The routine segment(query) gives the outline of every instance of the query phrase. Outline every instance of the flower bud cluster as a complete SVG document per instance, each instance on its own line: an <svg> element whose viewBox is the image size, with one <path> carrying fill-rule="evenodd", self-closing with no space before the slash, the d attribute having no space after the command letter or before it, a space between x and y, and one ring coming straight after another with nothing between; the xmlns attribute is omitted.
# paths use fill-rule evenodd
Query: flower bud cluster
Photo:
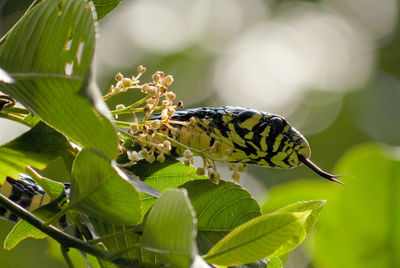
<svg viewBox="0 0 400 268"><path fill-rule="evenodd" d="M122 140L126 141L127 137L131 142L125 144L123 141L120 145L120 150L121 154L126 153L129 162L120 166L131 166L143 159L150 163L158 162L163 163L171 152L172 148L171 142L176 146L187 146L179 144L175 136L179 133L179 128L174 128L174 125L179 124L190 125L194 126L198 123L195 118L191 118L188 122L180 122L174 121L174 116L177 108L183 108L183 101L176 101L176 94L169 89L174 81L173 75L165 75L163 71L158 71L152 74L150 82L141 84L139 78L146 72L146 68L142 65L138 67L138 74L129 78L120 73L115 76L116 84L111 86L110 91L103 97L104 101L117 94L125 92L129 89L135 89L145 94L143 98L132 105L126 106L122 104L118 104L112 113L117 117L120 114L130 114L133 118L130 123L119 121L115 121L121 123L129 129L129 133L121 130ZM211 155L221 155L221 145L218 140L214 144L205 150L199 151L194 149L188 148L183 152L184 161L185 165L193 165L194 152L203 158L204 166L196 169L196 175L203 175L207 174L212 181L218 183L220 179L220 174L217 170L215 162L222 162L228 165L233 172L232 177L235 181L239 181L240 177L239 172L245 171L245 165L239 165L228 163L222 159L213 159ZM161 118L157 120L148 120L151 114L156 111L161 112ZM228 157L233 152L225 152Z"/></svg>

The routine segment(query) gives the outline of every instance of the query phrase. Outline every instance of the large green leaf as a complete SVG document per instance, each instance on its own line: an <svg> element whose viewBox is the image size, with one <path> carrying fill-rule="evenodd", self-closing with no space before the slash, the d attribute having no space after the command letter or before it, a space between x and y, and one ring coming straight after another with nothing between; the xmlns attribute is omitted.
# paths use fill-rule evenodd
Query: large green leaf
<svg viewBox="0 0 400 268"><path fill-rule="evenodd" d="M252 198L250 194L239 185L235 184L236 183L221 181L218 185L208 180L198 180L194 181L191 181L181 186L186 189L187 189L191 202L196 212L197 218L198 220L197 227L199 231L229 231L238 226L261 214L259 206L256 200Z"/></svg>
<svg viewBox="0 0 400 268"><path fill-rule="evenodd" d="M197 252L195 241L196 231L196 220L194 211L187 195L186 190L182 189L164 191L161 196L150 212L146 221L141 242L144 249L156 253L162 260L166 260L172 267L188 267L190 263L193 259Z"/></svg>
<svg viewBox="0 0 400 268"><path fill-rule="evenodd" d="M95 42L95 21L89 4L83 0L68 1L58 0L47 0L40 3L22 18L8 35L0 49L0 66L12 76L16 83L10 84L0 82L0 90L15 98L49 124L75 142L86 148L93 148L101 152L111 159L115 157L117 152L117 137L111 122L99 113L85 96L90 96L92 102L98 107L104 106L97 89L90 82L91 75L89 71L93 55Z"/></svg>
<svg viewBox="0 0 400 268"><path fill-rule="evenodd" d="M139 194L135 189L122 174L118 172L118 168L114 168L111 164L109 160L89 150L83 150L77 156L73 166L72 173L73 179L70 199L72 207L80 210L92 216L100 218L111 223L119 224L136 225L141 221L142 217L141 200L140 202Z"/></svg>
<svg viewBox="0 0 400 268"><path fill-rule="evenodd" d="M288 252L289 247L292 243L292 239L301 231L307 219L312 211L306 211L304 212L279 212L260 216L249 221L237 227L220 241L204 256L205 260L211 263L219 265L237 265L249 263L265 258L270 258L282 255Z"/></svg>
<svg viewBox="0 0 400 268"><path fill-rule="evenodd" d="M33 128L14 140L5 144L0 147L0 184L2 184L7 176L18 179L20 173L24 172L27 165L40 169L45 168L49 162L66 152L66 150L71 148L71 147L65 137L50 127L49 127L43 123L39 123Z"/></svg>
<svg viewBox="0 0 400 268"><path fill-rule="evenodd" d="M93 0L94 6L95 4L97 16L99 20L103 18L114 9L119 5L122 0Z"/></svg>

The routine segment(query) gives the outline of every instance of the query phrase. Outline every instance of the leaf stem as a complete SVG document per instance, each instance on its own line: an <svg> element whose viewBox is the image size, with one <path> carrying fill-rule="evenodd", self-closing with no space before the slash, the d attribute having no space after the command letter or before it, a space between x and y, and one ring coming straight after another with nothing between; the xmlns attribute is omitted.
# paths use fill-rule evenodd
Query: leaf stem
<svg viewBox="0 0 400 268"><path fill-rule="evenodd" d="M144 108L134 108L146 102L147 99L149 99L149 96L147 96L143 98L129 106L123 109L117 110L113 110L112 109L111 114L121 114L133 112L143 112L144 110Z"/></svg>
<svg viewBox="0 0 400 268"><path fill-rule="evenodd" d="M17 115L12 113L8 113L5 111L1 112L0 113L0 118L3 118L20 123L25 125L31 128L33 127L33 125L26 121L25 121L23 117Z"/></svg>

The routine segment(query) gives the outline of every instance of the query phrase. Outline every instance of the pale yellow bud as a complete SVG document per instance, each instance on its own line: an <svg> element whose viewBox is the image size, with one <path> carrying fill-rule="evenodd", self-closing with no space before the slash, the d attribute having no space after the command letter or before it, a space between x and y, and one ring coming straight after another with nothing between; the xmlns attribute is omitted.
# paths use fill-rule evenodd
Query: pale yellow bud
<svg viewBox="0 0 400 268"><path fill-rule="evenodd" d="M239 182L240 180L240 174L236 171L234 171L233 175L232 173L232 177L235 181Z"/></svg>
<svg viewBox="0 0 400 268"><path fill-rule="evenodd" d="M159 72L156 72L156 73L152 75L152 79L154 82L155 83L156 83L161 80L162 77L161 76Z"/></svg>
<svg viewBox="0 0 400 268"><path fill-rule="evenodd" d="M138 125L134 123L131 123L129 127L132 134L134 134L138 133L140 129Z"/></svg>
<svg viewBox="0 0 400 268"><path fill-rule="evenodd" d="M163 146L164 150L169 151L170 151L172 147L171 148L171 143L169 141L165 140L163 143Z"/></svg>
<svg viewBox="0 0 400 268"><path fill-rule="evenodd" d="M184 157L188 159L191 159L193 157L193 153L189 150L185 150L183 154Z"/></svg>
<svg viewBox="0 0 400 268"><path fill-rule="evenodd" d="M156 159L154 155L152 154L150 155L145 159L150 163L153 163Z"/></svg>
<svg viewBox="0 0 400 268"><path fill-rule="evenodd" d="M198 169L197 167L196 174L200 176L202 175L205 175L205 169L200 167Z"/></svg>
<svg viewBox="0 0 400 268"><path fill-rule="evenodd" d="M118 104L117 106L116 104L116 110L121 110L126 108L126 106L122 104Z"/></svg>
<svg viewBox="0 0 400 268"><path fill-rule="evenodd" d="M159 129L161 125L161 122L159 120L155 120L150 123L150 127L154 129Z"/></svg>
<svg viewBox="0 0 400 268"><path fill-rule="evenodd" d="M143 73L146 72L146 67L142 66L144 65L139 65L138 67L138 71L139 73Z"/></svg>
<svg viewBox="0 0 400 268"><path fill-rule="evenodd" d="M173 100L177 97L176 96L173 92L168 92L167 94L166 92L166 97L167 99L172 101Z"/></svg>
<svg viewBox="0 0 400 268"><path fill-rule="evenodd" d="M167 75L164 79L164 84L167 86L171 86L174 80L172 76L173 75Z"/></svg>
<svg viewBox="0 0 400 268"><path fill-rule="evenodd" d="M152 109L153 105L149 104L146 104L144 108L144 112L146 113L150 111Z"/></svg>
<svg viewBox="0 0 400 268"><path fill-rule="evenodd" d="M138 153L141 155L143 156L141 157L147 158L148 156L148 150L145 148L144 148Z"/></svg>
<svg viewBox="0 0 400 268"><path fill-rule="evenodd" d="M239 166L238 169L239 172L245 172L247 168L247 165L245 164L243 164Z"/></svg>
<svg viewBox="0 0 400 268"><path fill-rule="evenodd" d="M172 117L175 113L176 112L175 109L171 108L169 108L167 112L167 115L170 117Z"/></svg>
<svg viewBox="0 0 400 268"><path fill-rule="evenodd" d="M123 76L119 71L115 77L116 81L121 81L123 78Z"/></svg>
<svg viewBox="0 0 400 268"><path fill-rule="evenodd" d="M141 92L146 93L148 93L148 91L147 91L149 87L149 86L147 83L145 84L141 87Z"/></svg>
<svg viewBox="0 0 400 268"><path fill-rule="evenodd" d="M122 84L124 88L127 88L132 86L132 80L129 78L123 78L122 80Z"/></svg>
<svg viewBox="0 0 400 268"><path fill-rule="evenodd" d="M164 108L170 106L172 104L170 100L163 100L162 103L162 105Z"/></svg>
<svg viewBox="0 0 400 268"><path fill-rule="evenodd" d="M165 162L165 158L164 154L159 154L157 157L157 161L159 161L161 163Z"/></svg>
<svg viewBox="0 0 400 268"><path fill-rule="evenodd" d="M157 91L158 91L156 87L152 86L149 86L147 89L147 93L151 96L152 96L156 95Z"/></svg>

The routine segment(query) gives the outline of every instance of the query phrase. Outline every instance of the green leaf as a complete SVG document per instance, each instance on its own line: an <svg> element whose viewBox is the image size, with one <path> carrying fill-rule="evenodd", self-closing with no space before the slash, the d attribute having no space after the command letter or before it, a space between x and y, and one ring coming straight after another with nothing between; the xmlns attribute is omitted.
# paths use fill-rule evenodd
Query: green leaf
<svg viewBox="0 0 400 268"><path fill-rule="evenodd" d="M0 49L0 66L14 78L15 84L0 83L0 90L12 96L50 125L84 148L92 148L101 152L111 159L116 158L118 142L115 130L109 120L104 117L93 107L92 102L97 108L105 106L95 85L90 82L90 67L94 51L95 39L95 21L89 4L83 0L68 1L58 0L46 0L37 5L19 21L7 37Z"/></svg>
<svg viewBox="0 0 400 268"><path fill-rule="evenodd" d="M36 172L36 171L29 167L26 167L26 172L31 176L34 181L42 187L45 192L49 195L51 199L55 199L63 193L65 188L63 184L49 179L42 176Z"/></svg>
<svg viewBox="0 0 400 268"><path fill-rule="evenodd" d="M264 259L257 261L253 263L236 266L229 266L229 268L282 268L283 266L282 262L279 257L273 257L275 258L268 259Z"/></svg>
<svg viewBox="0 0 400 268"><path fill-rule="evenodd" d="M96 8L97 16L99 20L103 18L114 9L119 5L122 0L93 0L93 2Z"/></svg>
<svg viewBox="0 0 400 268"><path fill-rule="evenodd" d="M306 211L304 212L290 212L274 213L257 217L237 227L214 246L204 257L206 261L218 265L239 265L254 262L261 259L279 256L288 252L288 244L291 244L291 239L301 231L307 219L312 211Z"/></svg>
<svg viewBox="0 0 400 268"><path fill-rule="evenodd" d="M273 257L275 258L271 258L268 263L267 268L283 268L283 264L280 258L278 257Z"/></svg>
<svg viewBox="0 0 400 268"><path fill-rule="evenodd" d="M91 151L83 150L77 156L74 162L72 172L73 177L70 200L70 205L91 216L98 217L110 223L133 225L139 224L142 218L141 209L141 202L138 193L125 177L122 172L118 172L119 169L110 165L110 161L99 155Z"/></svg>
<svg viewBox="0 0 400 268"><path fill-rule="evenodd" d="M338 267L361 267L365 268L382 267L398 267L400 260L400 174L400 161L397 147L387 147L374 144L368 144L355 147L342 157L337 166L336 172L351 176L346 183L350 187L340 187L333 191L328 203L319 220L318 229L314 234L315 244L313 250L316 266L323 268Z"/></svg>
<svg viewBox="0 0 400 268"><path fill-rule="evenodd" d="M161 196L150 212L146 221L141 242L144 249L155 253L163 259L164 259L173 267L188 267L196 254L197 250L195 242L196 230L195 221L196 223L195 215L185 189L166 190Z"/></svg>
<svg viewBox="0 0 400 268"><path fill-rule="evenodd" d="M185 165L181 162L171 158L169 158L163 163L151 164L145 161L140 161L137 165L133 166L131 170L134 174L138 176L148 185L162 192L168 189L173 189L178 187L189 181L196 180L206 180L209 178L205 176L200 176L196 175L196 170L194 167ZM145 194L141 194L143 205L144 215L156 201L157 199L151 196Z"/></svg>
<svg viewBox="0 0 400 268"><path fill-rule="evenodd" d="M239 185L231 182L220 181L218 185L208 180L198 180L185 183L182 187L187 189L193 208L195 209L198 221L197 224L198 231L229 231L238 226L261 214L259 206L256 200L252 198L250 194Z"/></svg>
<svg viewBox="0 0 400 268"><path fill-rule="evenodd" d="M71 148L71 147L65 137L50 127L49 127L43 123L39 123L33 128L12 141L5 144L0 147L0 183L2 185L7 175L17 180L20 173L25 172L25 167L29 165L38 169L42 169L46 167L48 163L52 161L59 156L63 154L66 150Z"/></svg>
<svg viewBox="0 0 400 268"><path fill-rule="evenodd" d="M107 237L107 239L102 240L103 245L107 248L107 250L115 252L129 248L130 250L122 256L132 259L138 259L143 261L143 256L142 251L138 244L140 241L140 234L132 230L133 226L116 225L105 222L98 218L90 217L90 221L97 235L101 237ZM115 234L115 236L111 237L108 235L112 235ZM126 232L122 235L121 232Z"/></svg>
<svg viewBox="0 0 400 268"><path fill-rule="evenodd" d="M43 233L35 227L24 220L20 220L13 228L6 238L4 242L4 249L10 250L15 247L18 243L27 238L30 237L37 239L42 239L48 236ZM54 201L33 211L34 216L35 215L44 221L48 220L57 213L58 209L57 208L58 201Z"/></svg>
<svg viewBox="0 0 400 268"><path fill-rule="evenodd" d="M288 252L294 249L302 243L306 237L312 230L314 226L317 221L319 215L322 208L326 202L325 200L315 200L311 201L302 201L292 204L278 210L276 212L307 212L312 211L307 218L306 221L302 227L301 231L293 235L285 246L280 249Z"/></svg>

